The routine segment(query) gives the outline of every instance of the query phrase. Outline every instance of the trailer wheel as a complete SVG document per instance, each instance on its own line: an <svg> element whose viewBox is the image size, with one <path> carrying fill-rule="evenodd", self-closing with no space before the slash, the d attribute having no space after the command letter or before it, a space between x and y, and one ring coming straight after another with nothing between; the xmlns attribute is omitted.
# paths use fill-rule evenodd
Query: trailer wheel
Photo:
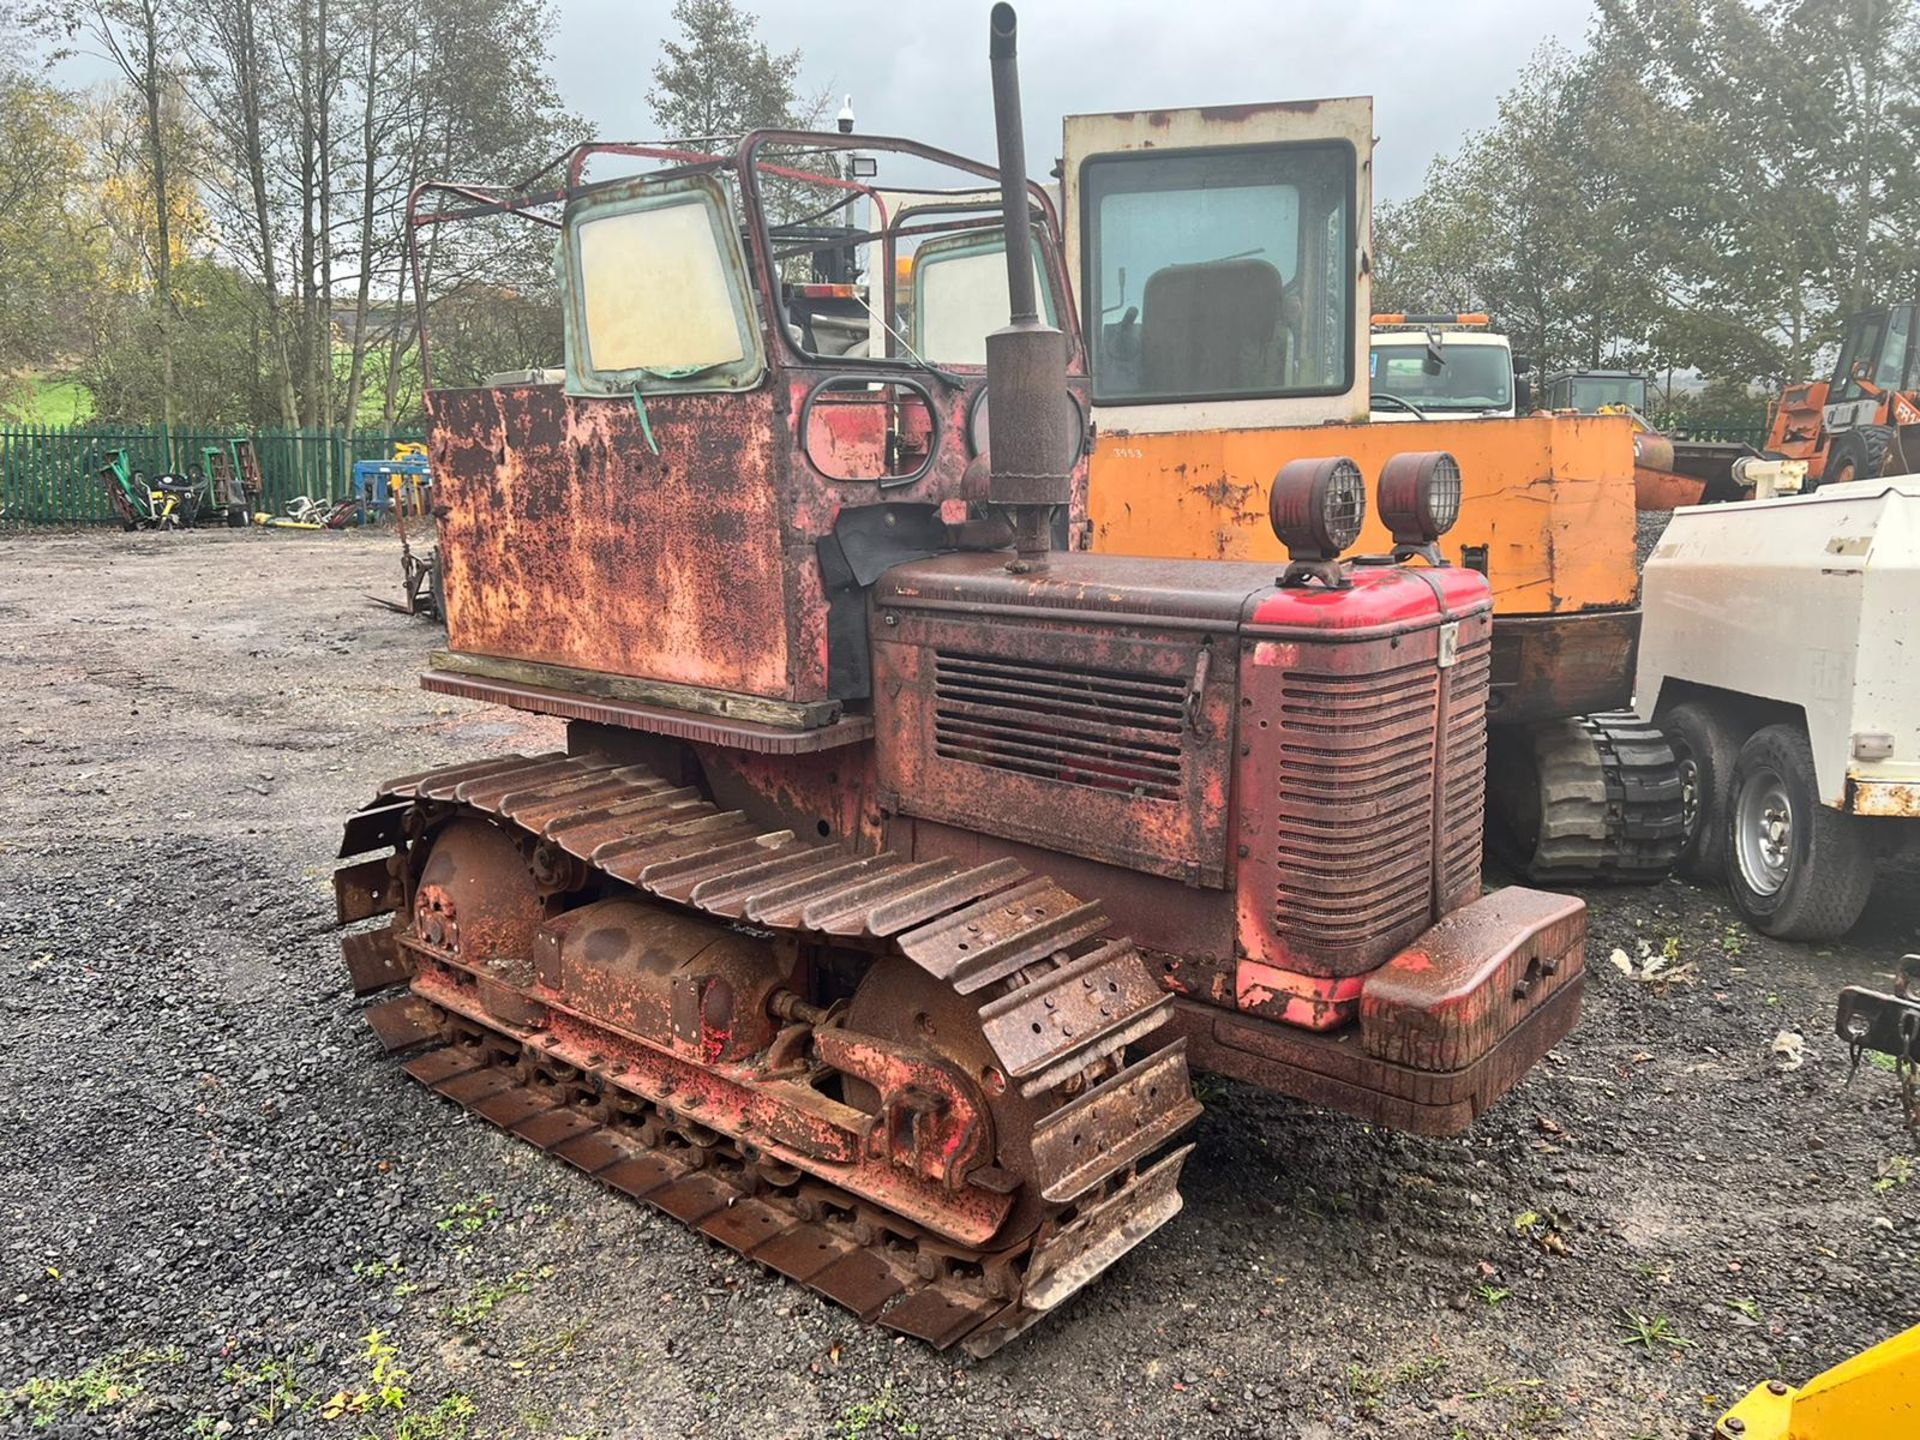
<svg viewBox="0 0 1920 1440"><path fill-rule="evenodd" d="M1750 737L1738 752L1725 818L1725 871L1733 902L1746 919L1762 932L1781 939L1818 940L1837 938L1851 928L1863 911L1873 884L1873 851L1855 818L1820 803L1809 741L1797 725L1767 725Z"/></svg>
<svg viewBox="0 0 1920 1440"><path fill-rule="evenodd" d="M1891 427L1873 425L1859 427L1834 434L1829 444L1826 462L1817 486L1843 483L1879 476L1893 447L1894 433ZM1807 488L1811 490L1819 487L1810 484Z"/></svg>
<svg viewBox="0 0 1920 1440"><path fill-rule="evenodd" d="M1657 722L1674 749L1680 775L1684 838L1676 866L1681 872L1698 879L1717 879L1722 875L1725 850L1725 816L1729 791L1740 746L1724 720L1708 703L1687 700L1662 713Z"/></svg>

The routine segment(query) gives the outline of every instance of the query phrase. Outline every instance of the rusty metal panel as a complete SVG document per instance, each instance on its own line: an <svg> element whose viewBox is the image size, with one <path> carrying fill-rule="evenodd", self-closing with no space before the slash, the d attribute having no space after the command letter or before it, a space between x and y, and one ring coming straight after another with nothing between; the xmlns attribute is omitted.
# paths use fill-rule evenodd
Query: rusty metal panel
<svg viewBox="0 0 1920 1440"><path fill-rule="evenodd" d="M339 868L334 875L337 917L340 924L349 924L395 910L400 902L400 888L394 880L386 856Z"/></svg>
<svg viewBox="0 0 1920 1440"><path fill-rule="evenodd" d="M1631 704L1641 611L1634 608L1555 615L1496 617L1493 635L1490 724L1528 725L1541 720L1627 708Z"/></svg>
<svg viewBox="0 0 1920 1440"><path fill-rule="evenodd" d="M897 812L951 823L1132 869L1215 887L1225 884L1227 792L1236 685L1230 645L1246 595L1272 582L1264 568L1229 566L1198 575L1154 577L1136 594L1123 565L1089 556L1056 555L1044 571L1015 576L998 556L958 556L897 567L882 579L875 647L878 759L882 790Z"/></svg>
<svg viewBox="0 0 1920 1440"><path fill-rule="evenodd" d="M779 489L788 429L770 388L743 395L658 395L649 402L649 423L662 451L652 452L631 401L571 400L555 385L440 392L434 396L433 463L442 529L448 628L452 649L788 699L825 698L824 658L795 653L784 571L786 538Z"/></svg>
<svg viewBox="0 0 1920 1440"><path fill-rule="evenodd" d="M1441 617L1378 631L1349 643L1250 640L1243 645L1241 685L1247 743L1236 773L1240 940L1242 952L1238 1005L1318 1029L1350 1017L1360 994L1351 980L1385 962L1477 883L1485 758L1484 726L1491 616L1483 609L1459 619L1450 665L1441 666Z"/></svg>

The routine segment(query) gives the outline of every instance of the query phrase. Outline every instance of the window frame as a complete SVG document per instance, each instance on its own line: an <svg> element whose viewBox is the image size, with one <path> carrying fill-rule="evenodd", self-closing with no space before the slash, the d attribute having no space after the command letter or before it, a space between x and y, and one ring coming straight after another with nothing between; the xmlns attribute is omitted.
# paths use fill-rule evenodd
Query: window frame
<svg viewBox="0 0 1920 1440"><path fill-rule="evenodd" d="M1508 361L1505 370L1507 393L1505 398L1486 404L1470 402L1446 402L1444 397L1437 400L1432 397L1403 397L1418 405L1423 412L1437 414L1483 414L1489 410L1497 410L1516 406L1515 376L1511 366L1512 350L1493 345L1462 345L1454 348L1460 351L1485 351L1501 355ZM1374 386L1374 368L1371 362L1373 356L1385 354L1397 349L1415 349L1417 344L1424 354L1425 337L1402 340L1397 336L1380 345L1369 344L1369 399L1371 403ZM1447 348L1443 340L1441 347L1443 356Z"/></svg>
<svg viewBox="0 0 1920 1440"><path fill-rule="evenodd" d="M1275 400L1341 396L1353 391L1359 378L1355 332L1358 313L1358 262L1360 238L1356 233L1358 169L1357 149L1351 141L1333 136L1286 142L1105 151L1087 155L1079 164L1077 176L1081 234L1080 319L1086 347L1093 405L1105 408L1173 404ZM1340 193L1345 225L1348 266L1345 303L1340 322L1346 361L1340 379L1322 386L1199 392L1142 392L1116 396L1100 394L1097 274L1102 248L1088 173L1098 166L1243 155L1271 155L1313 150L1337 152L1344 171Z"/></svg>
<svg viewBox="0 0 1920 1440"><path fill-rule="evenodd" d="M768 371L765 348L747 271L747 263L725 188L710 175L642 176L615 182L569 201L563 215L560 262L565 314L565 392L572 397L589 398L686 393L738 392L756 388ZM715 364L683 378L666 377L646 367L607 371L591 366L579 241L579 228L588 221L690 204L702 207L714 238L741 348L741 358Z"/></svg>
<svg viewBox="0 0 1920 1440"><path fill-rule="evenodd" d="M919 258L930 248L935 248L935 265L950 260L973 258L983 254L995 254L1005 268L1005 228L984 221L978 228L930 238L916 250L911 289L914 319L904 330L915 352L937 367L965 372L984 371L984 362L958 361L925 357L926 348L920 328L923 300L922 288L926 273ZM1031 225L1033 251L1043 324L1058 327L1060 306L1055 291L1055 283L1043 250L1050 243L1041 224ZM1003 322L992 329L1003 328Z"/></svg>

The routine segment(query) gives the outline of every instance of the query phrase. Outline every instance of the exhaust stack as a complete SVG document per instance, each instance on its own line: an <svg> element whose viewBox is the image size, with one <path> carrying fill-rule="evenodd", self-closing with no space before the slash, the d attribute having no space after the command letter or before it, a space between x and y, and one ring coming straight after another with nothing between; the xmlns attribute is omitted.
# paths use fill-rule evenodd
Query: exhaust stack
<svg viewBox="0 0 1920 1440"><path fill-rule="evenodd" d="M990 55L1011 316L1008 326L986 337L988 390L991 397L989 503L1011 514L1017 558L1011 567L1023 571L1044 568L1050 547L1053 511L1069 502L1074 408L1066 399L1067 340L1062 330L1042 323L1035 289L1023 130L1016 52L1017 20L1011 4L995 3L990 16Z"/></svg>

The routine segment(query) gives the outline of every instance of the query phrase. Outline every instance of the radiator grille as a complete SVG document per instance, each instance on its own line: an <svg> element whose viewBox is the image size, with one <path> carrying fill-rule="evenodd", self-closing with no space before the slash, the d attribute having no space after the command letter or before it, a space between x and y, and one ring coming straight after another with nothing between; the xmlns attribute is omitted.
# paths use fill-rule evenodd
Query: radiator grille
<svg viewBox="0 0 1920 1440"><path fill-rule="evenodd" d="M935 653L934 734L936 755L1037 778L1164 801L1178 801L1183 795L1183 743L1188 682L1183 678L1124 671L1069 668L1004 657L988 657L940 650Z"/></svg>
<svg viewBox="0 0 1920 1440"><path fill-rule="evenodd" d="M1490 645L1484 638L1461 647L1455 666L1441 671L1430 656L1364 674L1291 672L1286 679L1277 725L1281 732L1279 775L1275 800L1277 877L1273 915L1277 935L1292 943L1325 950L1370 945L1405 926L1423 927L1430 917L1435 877L1435 803L1442 805L1438 835L1442 894L1451 894L1478 873L1485 760L1484 720ZM1436 739L1442 685L1450 687L1446 735Z"/></svg>

